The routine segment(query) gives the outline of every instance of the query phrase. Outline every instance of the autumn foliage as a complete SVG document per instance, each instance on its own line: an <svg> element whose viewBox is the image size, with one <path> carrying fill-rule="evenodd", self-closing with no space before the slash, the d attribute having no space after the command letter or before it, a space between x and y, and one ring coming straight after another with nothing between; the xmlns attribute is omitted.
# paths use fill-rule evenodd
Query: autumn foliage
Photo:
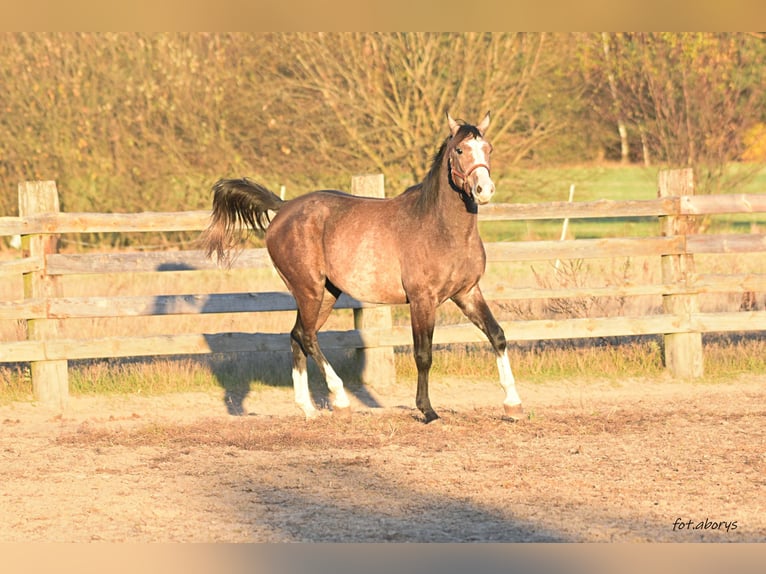
<svg viewBox="0 0 766 574"><path fill-rule="evenodd" d="M314 187L345 186L351 173L385 172L390 193L397 193L421 177L445 132L444 111L473 122L491 109L496 169L620 159L620 140L629 147L630 161L704 166L714 179L721 165L743 159L764 160L758 125L764 123L764 37L757 34L659 34L427 33L271 34L7 33L0 36L0 124L0 214L16 215L16 185L23 180L56 179L65 211L121 211L198 209L208 206L210 184L220 176L252 176L273 187L287 184L290 195Z"/></svg>

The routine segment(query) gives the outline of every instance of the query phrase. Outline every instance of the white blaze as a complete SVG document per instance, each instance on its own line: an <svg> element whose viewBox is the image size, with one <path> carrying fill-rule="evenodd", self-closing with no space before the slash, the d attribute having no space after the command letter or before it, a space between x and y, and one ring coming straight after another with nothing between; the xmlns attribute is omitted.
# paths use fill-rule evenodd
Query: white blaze
<svg viewBox="0 0 766 574"><path fill-rule="evenodd" d="M485 144L483 140L476 138L467 142L468 147L471 148L472 155L475 163L487 163L487 158L485 152Z"/></svg>
<svg viewBox="0 0 766 574"><path fill-rule="evenodd" d="M472 187L471 192L475 200L480 204L487 204L494 193L495 188L487 167L478 167L474 172L475 178L475 182ZM474 165L479 164L489 165L489 159L486 153L486 145L482 139L473 139L467 143L471 150L471 154L474 160Z"/></svg>

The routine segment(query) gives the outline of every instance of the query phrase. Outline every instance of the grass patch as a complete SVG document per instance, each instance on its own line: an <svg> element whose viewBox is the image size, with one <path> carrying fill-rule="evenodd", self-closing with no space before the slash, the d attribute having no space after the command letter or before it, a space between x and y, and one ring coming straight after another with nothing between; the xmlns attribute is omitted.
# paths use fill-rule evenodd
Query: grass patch
<svg viewBox="0 0 766 574"><path fill-rule="evenodd" d="M536 383L576 378L608 378L659 377L663 374L662 355L659 339L654 337L641 337L636 339L612 340L601 339L587 340L543 341L509 345L508 352L511 365L517 380ZM451 345L435 348L432 375L471 378L497 378L497 370L494 355L487 345ZM416 378L417 372L411 354L402 352L396 355L397 374L399 378Z"/></svg>
<svg viewBox="0 0 766 574"><path fill-rule="evenodd" d="M211 389L213 378L209 366L192 358L177 359L157 358L149 361L139 360L98 360L77 362L70 366L70 392L74 395L103 394L132 394L157 395L175 392L183 392L206 391Z"/></svg>
<svg viewBox="0 0 766 574"><path fill-rule="evenodd" d="M595 378L620 380L632 378L660 378L666 375L663 360L662 337L658 335L626 338L591 339L533 342L509 345L509 358L517 380L534 383L551 382L558 380ZM766 335L747 333L743 334L703 334L703 344L705 360L705 374L701 382L719 382L741 374L754 373L766 373ZM435 349L432 375L471 378L497 378L494 355L487 345L451 345ZM397 376L402 380L416 378L418 374L410 352L401 352L396 355Z"/></svg>
<svg viewBox="0 0 766 574"><path fill-rule="evenodd" d="M14 402L21 402L33 400L31 373L28 365L18 364L0 365L0 406Z"/></svg>
<svg viewBox="0 0 766 574"><path fill-rule="evenodd" d="M703 344L705 352L705 378L714 382L747 373L759 373L766 374L766 334L760 333L726 334L703 334Z"/></svg>
<svg viewBox="0 0 766 574"><path fill-rule="evenodd" d="M291 365L289 353L266 354L241 353L233 355L221 354L192 357L80 361L69 364L71 395L137 394L149 396L185 392L214 392L223 390L230 400L239 401L249 393L267 386L291 388ZM585 379L595 378L619 381L632 378L663 378L665 374L662 357L662 341L660 335L628 338L545 341L509 345L509 356L516 378L523 383L554 383L558 380ZM703 336L705 355L705 375L700 383L717 383L745 373L766 373L766 337L761 334L712 334ZM495 379L497 375L495 357L487 345L451 345L435 347L432 377L454 377L470 379ZM0 365L0 405L32 400L32 384L28 365ZM410 347L400 347L395 354L396 373L400 384L411 384L418 376ZM359 379L352 353L328 357L342 378L353 388ZM323 385L314 364L309 362L309 375L312 386Z"/></svg>
<svg viewBox="0 0 766 574"><path fill-rule="evenodd" d="M569 194L570 186L575 185L574 201L591 201L600 199L621 200L652 199L656 197L656 187L658 168L646 168L639 166L620 166L616 164L595 164L580 166L509 170L495 177L497 193L494 202L533 203L559 201L567 201Z"/></svg>

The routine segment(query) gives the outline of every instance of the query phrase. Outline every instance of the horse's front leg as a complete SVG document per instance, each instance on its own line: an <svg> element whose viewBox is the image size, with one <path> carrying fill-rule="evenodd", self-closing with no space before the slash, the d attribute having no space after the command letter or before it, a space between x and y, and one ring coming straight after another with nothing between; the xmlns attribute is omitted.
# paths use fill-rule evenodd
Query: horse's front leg
<svg viewBox="0 0 766 574"><path fill-rule="evenodd" d="M494 317L486 302L477 283L470 291L454 296L452 299L469 319L486 334L495 351L501 386L504 390L506 395L503 403L506 416L514 420L519 419L523 413L521 400L516 389L515 382L507 352L507 346L504 331Z"/></svg>
<svg viewBox="0 0 766 574"><path fill-rule="evenodd" d="M418 373L418 379L416 397L416 405L425 417L425 422L429 423L439 418L431 406L428 387L429 381L429 373L432 362L432 345L435 320L435 304L426 302L411 301L410 308L414 347L414 356Z"/></svg>

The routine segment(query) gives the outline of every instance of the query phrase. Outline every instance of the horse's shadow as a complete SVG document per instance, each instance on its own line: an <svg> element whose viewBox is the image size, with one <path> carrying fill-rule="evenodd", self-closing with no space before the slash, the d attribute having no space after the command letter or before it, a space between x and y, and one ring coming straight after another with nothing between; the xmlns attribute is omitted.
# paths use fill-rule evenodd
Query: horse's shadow
<svg viewBox="0 0 766 574"><path fill-rule="evenodd" d="M224 403L229 414L239 416L257 414L247 410L245 403L254 383L280 388L292 388L292 356L290 352L227 352L217 349L219 339L213 336L205 336L212 353L204 359L224 392ZM325 354L344 382L346 391L368 407L379 407L380 405L361 382L361 374L363 367L363 360L356 357L353 353L335 352L328 350ZM313 362L309 360L308 367L309 388L313 402L320 409L330 409L330 396L323 378Z"/></svg>
<svg viewBox="0 0 766 574"><path fill-rule="evenodd" d="M211 354L197 356L197 360L208 368L224 391L224 400L227 411L232 415L243 416L250 414L245 407L245 403L254 383L275 387L292 387L292 355L288 336L284 333L285 352L249 351L232 351L225 341L227 336L217 333L203 335ZM347 392L355 397L365 406L372 407L380 406L362 382L362 374L365 369L365 354L354 350L328 349L324 353L343 381ZM309 389L314 402L319 409L328 409L330 404L328 388L313 360L308 360ZM166 263L158 266L157 271L194 271L195 267L182 263ZM219 311L207 299L198 311L202 314ZM159 296L155 303L155 313L166 314L168 310ZM228 334L247 339L268 335L252 333L234 333Z"/></svg>

